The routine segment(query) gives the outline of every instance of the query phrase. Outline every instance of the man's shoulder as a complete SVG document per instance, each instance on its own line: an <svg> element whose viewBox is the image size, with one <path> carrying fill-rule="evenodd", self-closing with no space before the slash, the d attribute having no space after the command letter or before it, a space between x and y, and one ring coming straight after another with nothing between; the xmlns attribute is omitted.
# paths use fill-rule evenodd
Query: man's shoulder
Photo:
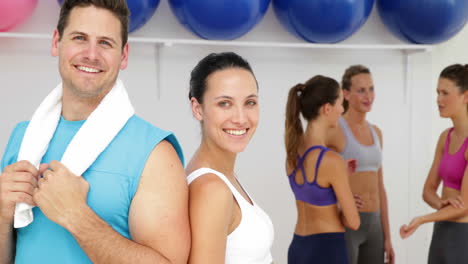
<svg viewBox="0 0 468 264"><path fill-rule="evenodd" d="M4 154L1 161L0 166L0 171L3 171L4 167L13 163L16 162L18 153L26 130L28 126L29 122L30 121L24 121L19 123L18 123L13 130L11 134L7 145L4 151Z"/></svg>
<svg viewBox="0 0 468 264"><path fill-rule="evenodd" d="M170 134L170 132L164 130L156 126L140 117L136 115L133 115L128 121L126 127L126 128L134 130L138 130L141 132L159 133L166 134Z"/></svg>
<svg viewBox="0 0 468 264"><path fill-rule="evenodd" d="M148 147L152 149L162 141L165 140L169 142L173 146L180 158L183 163L183 152L181 147L176 136L172 132L164 130L154 125L140 117L135 115L130 118L122 132L124 137L131 139L134 145L139 143Z"/></svg>
<svg viewBox="0 0 468 264"><path fill-rule="evenodd" d="M23 138L30 121L24 121L17 123L12 132L10 136L9 143L10 144L17 142L17 140L19 144L21 142Z"/></svg>

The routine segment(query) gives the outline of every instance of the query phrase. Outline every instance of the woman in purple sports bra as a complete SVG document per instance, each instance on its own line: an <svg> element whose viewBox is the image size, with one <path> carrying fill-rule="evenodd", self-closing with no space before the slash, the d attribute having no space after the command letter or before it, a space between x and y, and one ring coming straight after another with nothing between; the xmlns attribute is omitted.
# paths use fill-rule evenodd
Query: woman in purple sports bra
<svg viewBox="0 0 468 264"><path fill-rule="evenodd" d="M285 142L287 154L286 166L288 178L293 192L295 196L298 215L294 236L288 251L288 264L307 264L311 263L320 264L348 264L346 245L344 235L345 226L355 230L360 226L360 220L348 180L349 173L345 162L339 154L325 147L325 139L329 129L337 125L339 117L343 111L343 95L338 83L333 79L319 75L314 77L303 84L299 84L291 88L289 92L286 110L285 135ZM300 116L301 114L307 122L307 128L303 129Z"/></svg>
<svg viewBox="0 0 468 264"><path fill-rule="evenodd" d="M425 183L423 193L423 198L426 203L436 210L434 213L416 217L407 225L403 225L400 230L400 235L404 238L408 237L415 232L418 227L424 223L435 222L429 254L429 264L442 263L446 264L465 263L468 259L468 174L467 166L468 156L468 65L455 64L447 67L440 74L437 90L437 100L440 116L452 119L453 127L446 130L440 135L437 145L434 160ZM443 184L442 195L436 192L442 180Z"/></svg>

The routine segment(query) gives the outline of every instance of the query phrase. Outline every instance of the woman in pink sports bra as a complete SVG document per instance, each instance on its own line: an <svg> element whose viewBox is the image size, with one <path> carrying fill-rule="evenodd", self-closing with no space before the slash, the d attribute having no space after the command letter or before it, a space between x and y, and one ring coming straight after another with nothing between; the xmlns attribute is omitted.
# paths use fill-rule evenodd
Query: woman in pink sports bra
<svg viewBox="0 0 468 264"><path fill-rule="evenodd" d="M438 95L437 100L440 116L452 119L453 127L446 130L440 135L437 145L434 160L424 186L423 198L426 203L436 210L434 213L416 217L407 225L403 225L399 231L402 238L409 237L420 225L431 222L435 222L432 240L429 252L429 264L442 263L446 264L457 263L465 263L468 259L468 172L467 167L468 153L468 65L457 64L446 67L440 74L437 90ZM441 182L443 182L442 195L437 194L437 190Z"/></svg>

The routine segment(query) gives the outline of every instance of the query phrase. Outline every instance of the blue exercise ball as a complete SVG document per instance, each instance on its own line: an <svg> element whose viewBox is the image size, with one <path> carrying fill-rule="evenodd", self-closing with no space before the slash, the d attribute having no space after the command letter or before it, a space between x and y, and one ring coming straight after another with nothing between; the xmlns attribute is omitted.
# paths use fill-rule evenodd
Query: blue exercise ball
<svg viewBox="0 0 468 264"><path fill-rule="evenodd" d="M458 33L463 28L467 21L468 17L468 0L377 0L377 7L383 22L393 34L402 40L420 44L434 44L446 41Z"/></svg>
<svg viewBox="0 0 468 264"><path fill-rule="evenodd" d="M152 17L156 10L159 4L160 0L127 0L127 4L130 11L129 32L133 32L141 27ZM60 6L64 0L58 0Z"/></svg>
<svg viewBox="0 0 468 264"><path fill-rule="evenodd" d="M182 25L200 37L205 39L218 40L230 40L238 38L250 31L263 17L269 6L270 0L169 0L170 7L177 18Z"/></svg>
<svg viewBox="0 0 468 264"><path fill-rule="evenodd" d="M374 0L273 0L273 5L276 15L280 22L289 32L298 37L310 42L321 43L334 43L339 42L349 37L359 29L367 20L372 10L374 4Z"/></svg>

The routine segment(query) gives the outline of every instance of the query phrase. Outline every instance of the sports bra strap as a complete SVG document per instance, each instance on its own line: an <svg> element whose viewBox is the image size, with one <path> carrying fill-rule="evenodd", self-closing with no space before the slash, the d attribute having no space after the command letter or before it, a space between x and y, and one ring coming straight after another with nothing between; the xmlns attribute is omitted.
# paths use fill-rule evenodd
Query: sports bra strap
<svg viewBox="0 0 468 264"><path fill-rule="evenodd" d="M315 145L307 149L302 156L302 157L298 155L298 163L296 167L291 174L291 175L295 175L296 172L298 168L298 166L301 170L303 179L305 184L307 182L305 170L303 163L303 162L308 154L313 150L317 149L321 149L321 151L318 157L315 170L315 177L313 182L311 183L315 183L317 180L317 175L318 169L324 154L328 149L328 148L319 145Z"/></svg>
<svg viewBox="0 0 468 264"><path fill-rule="evenodd" d="M315 174L314 181L312 182L316 182L318 177L318 170L323 157L325 153L328 149L326 148L322 148L321 152L320 153L316 163Z"/></svg>
<svg viewBox="0 0 468 264"><path fill-rule="evenodd" d="M453 127L449 129L445 143L444 151L447 153L449 153L450 140L451 136L452 133L454 128Z"/></svg>

